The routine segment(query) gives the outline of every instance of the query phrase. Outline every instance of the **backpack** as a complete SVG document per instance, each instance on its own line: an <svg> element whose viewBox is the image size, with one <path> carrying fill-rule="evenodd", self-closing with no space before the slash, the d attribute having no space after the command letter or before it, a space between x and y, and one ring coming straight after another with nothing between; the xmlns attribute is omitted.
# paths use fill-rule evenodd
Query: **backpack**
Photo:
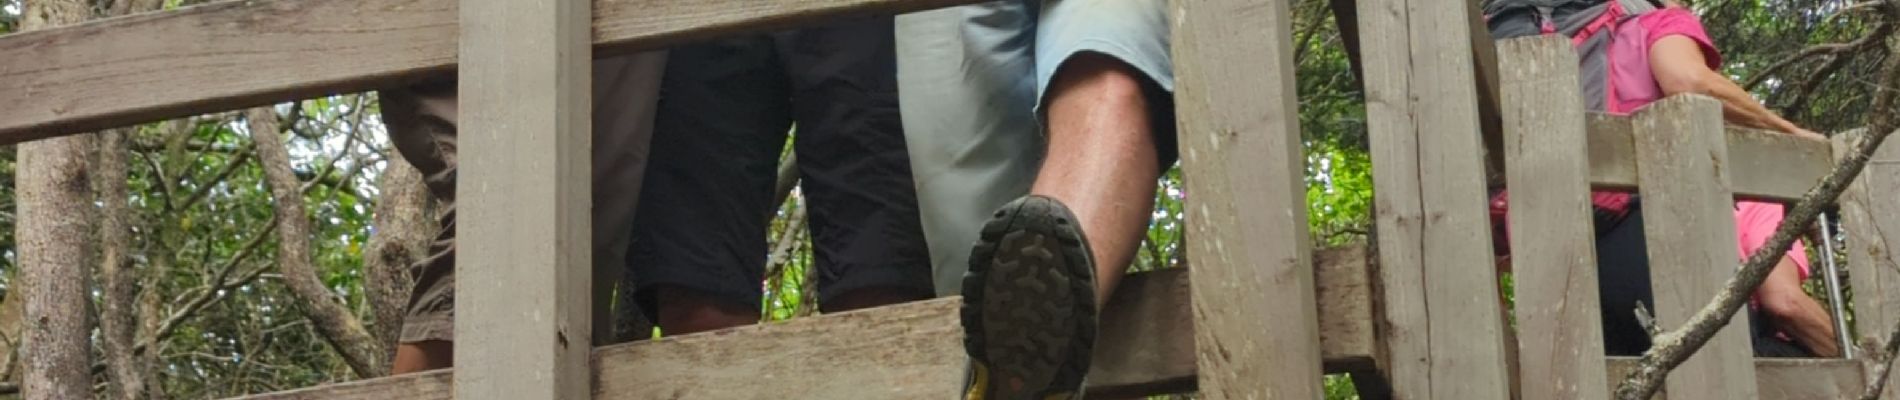
<svg viewBox="0 0 1900 400"><path fill-rule="evenodd" d="M1646 0L1489 0L1483 9L1484 16L1494 40L1549 34L1560 34L1571 39L1578 52L1580 64L1579 70L1586 109L1595 112L1607 111L1612 88L1607 53L1615 25L1657 8Z"/></svg>
<svg viewBox="0 0 1900 400"><path fill-rule="evenodd" d="M1487 25L1494 40L1549 34L1560 34L1571 39L1578 53L1581 90L1587 111L1607 112L1613 88L1608 55L1609 46L1618 24L1657 9L1645 0L1488 0L1483 9ZM1593 195L1593 219L1598 236L1621 223L1641 200L1632 192L1620 205ZM1495 187L1490 194L1490 214L1494 232L1494 251L1500 255L1510 253L1505 219L1508 194Z"/></svg>

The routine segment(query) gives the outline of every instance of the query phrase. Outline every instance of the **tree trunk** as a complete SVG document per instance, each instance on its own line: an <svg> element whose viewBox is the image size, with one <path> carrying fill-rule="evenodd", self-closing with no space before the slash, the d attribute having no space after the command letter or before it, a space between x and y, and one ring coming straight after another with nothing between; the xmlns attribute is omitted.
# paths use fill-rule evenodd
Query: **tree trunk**
<svg viewBox="0 0 1900 400"><path fill-rule="evenodd" d="M359 377L374 377L388 374L386 353L364 326L335 296L334 292L321 281L313 263L310 239L313 231L303 203L302 185L291 170L290 159L275 112L267 107L248 110L246 117L256 148L258 160L263 166L279 223L277 230L279 246L276 262L286 284L298 299L311 322Z"/></svg>
<svg viewBox="0 0 1900 400"><path fill-rule="evenodd" d="M0 345L5 346L0 348L0 383L11 383L16 385L20 382L17 377L18 365L20 361L17 356L20 345L22 329L22 316L24 312L24 290L19 290L21 286L15 285L4 299L0 299ZM19 282L17 273L13 282Z"/></svg>
<svg viewBox="0 0 1900 400"><path fill-rule="evenodd" d="M130 129L117 129L101 132L98 162L94 165L96 194L101 205L100 217L101 273L102 284L100 321L103 343L103 351L108 373L108 398L130 400L144 399L146 375L134 352L137 328L136 302L138 277L128 254L131 249L130 226L131 212L128 202L128 152L127 139Z"/></svg>
<svg viewBox="0 0 1900 400"><path fill-rule="evenodd" d="M398 340L405 308L413 283L408 271L409 266L426 255L437 225L432 217L432 199L423 184L420 172L401 158L400 152L390 151L390 158L379 182L380 196L376 205L374 221L375 234L370 238L365 257L365 287L375 319L375 334L380 344L393 352Z"/></svg>
<svg viewBox="0 0 1900 400"><path fill-rule="evenodd" d="M25 399L84 399L92 397L88 283L92 225L89 220L91 195L86 163L93 151L93 135L75 135L20 144L18 152L16 191L18 203L16 236L25 297L22 354L25 373L22 388ZM22 30L33 30L81 22L89 16L87 3L80 0L25 0L24 4Z"/></svg>

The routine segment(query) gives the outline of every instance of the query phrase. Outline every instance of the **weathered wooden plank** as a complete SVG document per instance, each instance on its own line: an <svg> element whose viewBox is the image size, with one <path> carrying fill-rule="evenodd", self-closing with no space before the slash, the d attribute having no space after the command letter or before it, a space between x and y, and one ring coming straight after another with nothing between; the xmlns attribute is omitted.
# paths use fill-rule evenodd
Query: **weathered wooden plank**
<svg viewBox="0 0 1900 400"><path fill-rule="evenodd" d="M1357 0L1360 56L1362 60L1371 156L1376 171L1372 176L1375 185L1374 212L1378 259L1375 270L1382 287L1382 323L1389 328L1382 335L1381 366L1394 392L1413 393L1408 397L1427 398L1431 387L1428 316L1425 300L1422 252L1419 241L1424 233L1424 216L1419 197L1420 190L1417 128L1411 114L1410 51L1406 40L1407 8L1403 0Z"/></svg>
<svg viewBox="0 0 1900 400"><path fill-rule="evenodd" d="M1177 108L1185 190L1198 194L1189 202L1189 255L1197 264L1191 291L1201 394L1210 399L1249 398L1318 398L1322 393L1318 325L1304 193L1304 168L1292 55L1290 4L1244 0L1171 1Z"/></svg>
<svg viewBox="0 0 1900 400"><path fill-rule="evenodd" d="M1774 359L1764 358L1755 360L1753 370L1758 377L1754 386L1762 398L1780 400L1833 400L1857 398L1865 386L1865 381L1862 377L1862 366L1852 360L1830 359ZM1626 375L1635 368L1637 360L1633 357L1609 357L1607 361L1610 376L1617 377ZM1652 400L1676 399L1665 392L1659 394Z"/></svg>
<svg viewBox="0 0 1900 400"><path fill-rule="evenodd" d="M1366 74L1369 132L1372 142L1380 277L1385 295L1386 366L1396 397L1415 399L1504 399L1509 397L1505 334L1492 260L1485 206L1484 157L1479 131L1470 26L1462 0L1364 0L1358 3L1361 51Z"/></svg>
<svg viewBox="0 0 1900 400"><path fill-rule="evenodd" d="M1101 325L1118 327L1101 331L1089 377L1089 393L1092 397L1131 398L1152 394L1189 392L1195 389L1196 362L1192 337L1192 311L1189 305L1189 276L1195 269L1191 267L1134 274L1125 279L1104 309ZM1376 348L1371 279L1367 249L1363 244L1314 252L1315 282L1318 299L1318 324L1321 334L1319 348L1326 372L1333 373L1372 369Z"/></svg>
<svg viewBox="0 0 1900 400"><path fill-rule="evenodd" d="M233 400L341 400L374 399L437 400L452 400L452 370L438 370L427 372L333 384L279 392L240 397Z"/></svg>
<svg viewBox="0 0 1900 400"><path fill-rule="evenodd" d="M1504 162L1502 108L1500 103L1501 93L1498 44L1490 33L1482 11L1483 0L1466 0L1466 18L1469 24L1474 78L1477 85L1479 121L1486 155L1487 174L1503 174ZM1491 179L1502 179L1497 176L1487 176Z"/></svg>
<svg viewBox="0 0 1900 400"><path fill-rule="evenodd" d="M1711 299L1738 265L1727 152L1723 136L1720 104L1710 98L1690 95L1669 97L1649 106L1634 116L1633 134L1645 220L1644 228L1655 298L1654 310L1658 323L1666 329L1680 325ZM1729 325L1680 366L1667 378L1666 389L1681 399L1753 400L1757 397L1746 313L1734 316Z"/></svg>
<svg viewBox="0 0 1900 400"><path fill-rule="evenodd" d="M1884 145L1875 154L1855 182L1846 189L1840 199L1840 224L1846 234L1847 256L1855 322L1854 341L1871 346L1858 353L1864 361L1875 362L1876 351L1887 339L1887 331L1900 321L1900 252L1900 208L1900 168L1900 146ZM1852 143L1864 135L1864 130L1841 133L1833 138L1835 154L1845 157ZM1889 384L1881 399L1900 399L1900 391Z"/></svg>
<svg viewBox="0 0 1900 400"><path fill-rule="evenodd" d="M1603 344L1598 298L1594 234L1591 224L1584 107L1578 85L1578 62L1569 40L1555 36L1512 39L1499 43L1506 168L1510 198L1509 219L1513 256L1519 355L1530 361L1518 363L1523 399L1608 399L1602 362Z"/></svg>
<svg viewBox="0 0 1900 400"><path fill-rule="evenodd" d="M165 119L341 93L371 90L454 69L457 55L457 0L245 0L217 2L175 10L102 20L62 28L0 36L0 88L0 144L4 144ZM711 37L763 31L857 15L892 14L973 2L977 0L596 0L595 40L604 54L655 48Z"/></svg>
<svg viewBox="0 0 1900 400"><path fill-rule="evenodd" d="M1789 201L1796 200L1833 168L1833 153L1828 143L1775 132L1730 126L1725 131L1734 194L1741 198ZM1636 187L1637 175L1631 119L1624 117L1592 113L1589 118L1589 152L1592 187L1603 189L1630 190Z"/></svg>
<svg viewBox="0 0 1900 400"><path fill-rule="evenodd" d="M595 399L698 398L724 399L787 398L943 398L960 388L964 365L956 298L946 298L849 313L836 314L595 349ZM1132 398L1152 394L1195 391L1196 367L1189 289L1192 267L1131 274L1125 279L1102 316L1103 325L1121 327L1101 331L1087 391L1094 398ZM1362 371L1373 363L1374 342L1372 285L1367 247L1360 245L1314 252L1319 321L1322 332L1319 347L1327 372ZM245 400L331 399L447 399L450 378L447 371L347 383L251 397Z"/></svg>
<svg viewBox="0 0 1900 400"><path fill-rule="evenodd" d="M876 309L744 327L601 348L595 354L598 373L594 400L672 399L748 399L771 398L800 399L945 399L960 391L966 362L955 299L940 299Z"/></svg>
<svg viewBox="0 0 1900 400"><path fill-rule="evenodd" d="M541 400L586 398L590 392L589 352L592 348L591 113L592 46L589 36L593 3L586 0L518 1L463 0L460 4L459 76L460 174L479 178L456 186L460 217L455 307L455 358L461 367L453 382L457 400Z"/></svg>

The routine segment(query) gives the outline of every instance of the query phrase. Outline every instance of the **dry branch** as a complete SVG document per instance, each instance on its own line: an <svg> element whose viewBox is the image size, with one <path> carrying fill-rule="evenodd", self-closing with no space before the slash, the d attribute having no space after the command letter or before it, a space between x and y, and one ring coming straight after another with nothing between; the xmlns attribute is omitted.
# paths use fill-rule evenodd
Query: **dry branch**
<svg viewBox="0 0 1900 400"><path fill-rule="evenodd" d="M336 297L332 290L322 282L312 262L310 238L312 234L311 224L305 210L301 184L290 169L290 157L275 113L268 107L252 109L246 114L251 133L256 144L257 156L264 167L279 224L277 228L279 245L277 264L287 286L296 296L317 329L359 377L385 376L387 367L382 347L363 325Z"/></svg>
<svg viewBox="0 0 1900 400"><path fill-rule="evenodd" d="M1872 374L1872 379L1868 383L1860 397L1861 400L1876 400L1884 390L1889 378L1892 365L1897 352L1900 352L1900 321L1896 321L1895 326L1891 329L1888 337L1884 343L1883 357L1879 359Z"/></svg>

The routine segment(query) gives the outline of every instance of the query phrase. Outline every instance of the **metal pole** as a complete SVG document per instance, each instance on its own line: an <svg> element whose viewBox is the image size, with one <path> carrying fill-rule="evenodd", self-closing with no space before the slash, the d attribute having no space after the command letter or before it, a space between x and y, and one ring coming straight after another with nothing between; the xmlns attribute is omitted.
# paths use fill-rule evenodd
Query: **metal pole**
<svg viewBox="0 0 1900 400"><path fill-rule="evenodd" d="M1852 343L1847 329L1838 269L1835 260L1835 256L1833 235L1828 216L1824 213L1819 215L1819 220L1823 244L1822 259L1824 268L1825 286L1828 291L1830 304L1837 337L1845 358L1854 358L1855 347Z"/></svg>

